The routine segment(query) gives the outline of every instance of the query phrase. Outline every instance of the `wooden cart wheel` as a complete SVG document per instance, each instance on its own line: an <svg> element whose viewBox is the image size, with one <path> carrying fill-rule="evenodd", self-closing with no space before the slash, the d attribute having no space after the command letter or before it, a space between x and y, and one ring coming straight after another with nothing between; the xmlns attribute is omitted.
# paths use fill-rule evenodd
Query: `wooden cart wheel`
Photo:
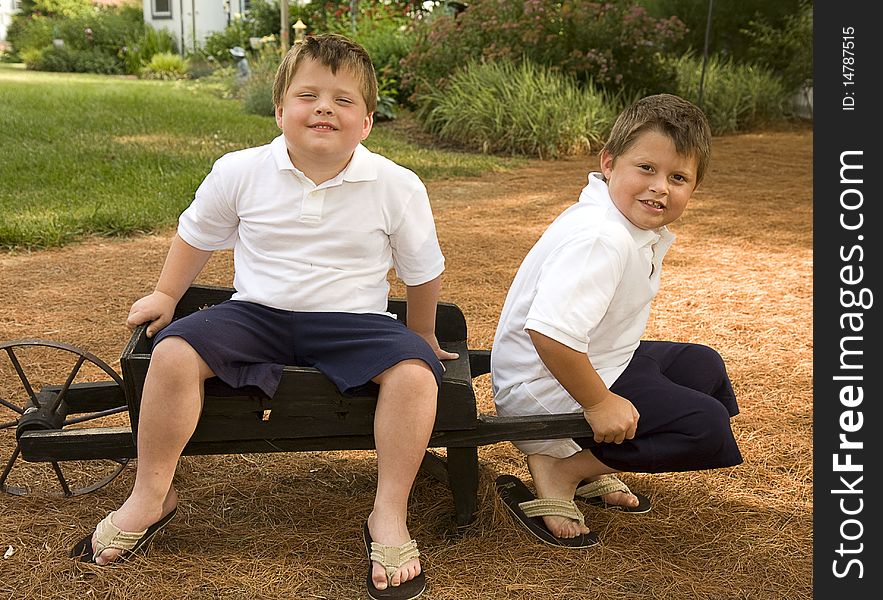
<svg viewBox="0 0 883 600"><path fill-rule="evenodd" d="M107 364L95 356L68 344L38 339L31 339L0 343L0 490L13 495L52 496L77 496L97 490L116 478L128 462L128 458L106 458L84 461L27 462L22 457L18 437L25 431L46 431L83 427L129 426L124 384L120 376Z"/></svg>

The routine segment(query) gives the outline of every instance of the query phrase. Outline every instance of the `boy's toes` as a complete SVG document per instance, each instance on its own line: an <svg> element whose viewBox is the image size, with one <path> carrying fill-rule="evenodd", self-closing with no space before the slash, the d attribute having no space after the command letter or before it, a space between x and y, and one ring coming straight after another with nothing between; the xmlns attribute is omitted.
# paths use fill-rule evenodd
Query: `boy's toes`
<svg viewBox="0 0 883 600"><path fill-rule="evenodd" d="M565 538L573 538L583 534L591 533L588 528L571 519L556 516L554 517L544 517L545 524L554 537Z"/></svg>
<svg viewBox="0 0 883 600"><path fill-rule="evenodd" d="M417 577L421 571L420 562L416 561L410 561L398 569L396 571L391 578L387 579L386 572L384 568L377 562L373 562L372 580L375 586L378 590L382 590L390 586L396 587Z"/></svg>
<svg viewBox="0 0 883 600"><path fill-rule="evenodd" d="M618 491L607 494L602 497L605 502L612 505L623 506L631 508L637 507L639 503L638 499L634 494Z"/></svg>
<svg viewBox="0 0 883 600"><path fill-rule="evenodd" d="M375 586L379 590L385 590L388 586L388 582L385 569L381 565L376 562L373 562L372 580Z"/></svg>
<svg viewBox="0 0 883 600"><path fill-rule="evenodd" d="M105 566L117 560L122 553L122 550L115 548L105 548L99 555L95 557L95 563L100 566ZM95 548L97 540L95 534L93 534L92 541L92 547Z"/></svg>
<svg viewBox="0 0 883 600"><path fill-rule="evenodd" d="M403 576L402 581L409 581L413 579L419 575L421 568L419 562L412 561L412 563L403 567Z"/></svg>

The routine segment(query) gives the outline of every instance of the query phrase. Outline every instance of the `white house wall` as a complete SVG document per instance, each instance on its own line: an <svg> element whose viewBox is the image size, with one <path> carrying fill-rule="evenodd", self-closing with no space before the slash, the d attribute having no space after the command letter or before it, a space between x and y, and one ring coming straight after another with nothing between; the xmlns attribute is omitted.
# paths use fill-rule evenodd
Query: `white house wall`
<svg viewBox="0 0 883 600"><path fill-rule="evenodd" d="M197 49L211 33L223 31L234 16L243 12L247 0L168 0L167 4L170 10L170 15L156 14L155 8L157 0L143 0L143 6L145 22L156 29L165 29L174 37L181 52L187 54Z"/></svg>
<svg viewBox="0 0 883 600"><path fill-rule="evenodd" d="M7 38L8 28L11 23L12 15L19 10L18 9L20 3L19 0L0 0L0 48L1 50Z"/></svg>

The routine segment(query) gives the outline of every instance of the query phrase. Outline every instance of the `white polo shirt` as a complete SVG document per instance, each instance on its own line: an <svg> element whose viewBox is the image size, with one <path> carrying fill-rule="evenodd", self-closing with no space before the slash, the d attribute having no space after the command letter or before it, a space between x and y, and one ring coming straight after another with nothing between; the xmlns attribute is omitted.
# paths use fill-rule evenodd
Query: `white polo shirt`
<svg viewBox="0 0 883 600"><path fill-rule="evenodd" d="M179 217L178 232L182 239L199 250L234 249L234 299L248 301L286 310L316 312L386 313L389 286L387 276L391 267L406 285L413 286L431 281L442 273L444 266L426 188L415 173L359 145L343 172L318 186L292 165L282 134L267 145L228 153L218 159L195 193L194 201Z"/></svg>
<svg viewBox="0 0 883 600"><path fill-rule="evenodd" d="M657 230L643 230L632 225L614 205L600 173L591 173L578 201L556 218L524 259L509 290L496 331L491 358L492 379L497 413L502 416L573 413L581 412L581 407L566 391L544 365L527 333L529 328L586 355L608 388L628 365L646 327L651 301L658 293L662 259L675 237L664 227ZM581 449L571 440L551 440L547 442L516 444L524 450L566 457Z"/></svg>

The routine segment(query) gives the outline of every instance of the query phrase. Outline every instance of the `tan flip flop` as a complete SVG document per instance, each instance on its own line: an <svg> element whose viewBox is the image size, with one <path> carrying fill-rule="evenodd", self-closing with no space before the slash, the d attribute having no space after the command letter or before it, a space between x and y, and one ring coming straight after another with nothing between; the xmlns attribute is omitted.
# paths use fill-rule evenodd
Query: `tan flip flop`
<svg viewBox="0 0 883 600"><path fill-rule="evenodd" d="M367 582L368 596L373 600L413 600L422 595L426 587L426 578L423 570L414 578L396 586L389 583L396 570L408 561L420 556L416 541L412 539L400 546L388 546L372 541L367 522L363 526L363 537L368 557L368 567ZM385 590L378 590L372 581L372 561L376 561L383 566L386 571L388 586Z"/></svg>
<svg viewBox="0 0 883 600"><path fill-rule="evenodd" d="M75 545L70 552L70 557L82 562L95 563L95 557L108 548L118 549L123 551L120 557L113 563L126 561L141 549L176 515L177 507L145 530L140 532L126 532L113 525L112 518L116 511L110 513L96 526L96 546L92 547L92 533L88 534Z"/></svg>
<svg viewBox="0 0 883 600"><path fill-rule="evenodd" d="M538 499L516 475L503 474L496 479L495 486L498 494L506 507L512 514L534 537L549 545L577 549L586 548L596 545L600 539L594 531L571 538L559 538L552 534L543 521L542 516L552 515L570 518L584 525L584 516L573 501L545 498Z"/></svg>
<svg viewBox="0 0 883 600"><path fill-rule="evenodd" d="M591 482L587 482L576 489L575 497L580 499L591 505L609 509L619 510L626 513L639 514L649 512L652 507L649 498L639 493L631 491L626 484L613 474L609 474ZM635 495L640 503L634 507L610 504L603 501L600 496L618 491Z"/></svg>

